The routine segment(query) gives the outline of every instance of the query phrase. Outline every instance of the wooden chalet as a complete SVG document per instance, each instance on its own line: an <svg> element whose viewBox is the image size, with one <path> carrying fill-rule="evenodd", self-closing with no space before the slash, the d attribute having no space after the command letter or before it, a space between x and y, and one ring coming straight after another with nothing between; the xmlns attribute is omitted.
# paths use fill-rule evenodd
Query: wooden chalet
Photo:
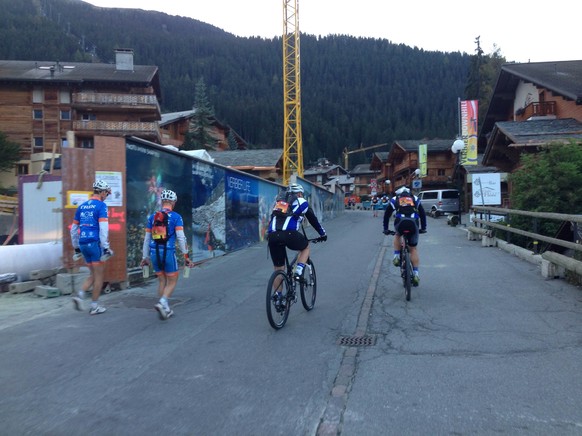
<svg viewBox="0 0 582 436"><path fill-rule="evenodd" d="M1 175L0 183L7 186L16 184L16 175L38 173L47 158L59 154L64 147L93 148L94 136L134 136L160 143L161 137L158 122L161 116L159 103L161 96L158 66L133 65L133 49L117 49L114 64L46 61L0 61L0 131L4 132L9 140L21 146L21 160L17 165L15 173Z"/></svg>
<svg viewBox="0 0 582 436"><path fill-rule="evenodd" d="M494 166L505 172L511 173L518 167L521 153L528 152L535 152L540 146L555 143L564 143L572 140L582 143L582 61L569 61L544 62L502 65L486 116L482 125L478 141L479 151L483 153L483 165Z"/></svg>
<svg viewBox="0 0 582 436"><path fill-rule="evenodd" d="M255 149L253 150L243 150L211 151L208 152L215 163L249 173L264 179L280 183L282 180L282 171L283 149Z"/></svg>

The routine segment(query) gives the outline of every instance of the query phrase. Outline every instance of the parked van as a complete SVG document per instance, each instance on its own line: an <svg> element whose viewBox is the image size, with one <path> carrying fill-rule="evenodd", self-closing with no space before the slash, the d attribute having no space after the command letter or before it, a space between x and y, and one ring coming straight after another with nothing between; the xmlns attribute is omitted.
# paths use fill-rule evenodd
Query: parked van
<svg viewBox="0 0 582 436"><path fill-rule="evenodd" d="M418 196L426 213L434 217L437 217L446 213L459 213L459 204L460 194L458 189L441 189L439 190L435 190L421 191Z"/></svg>

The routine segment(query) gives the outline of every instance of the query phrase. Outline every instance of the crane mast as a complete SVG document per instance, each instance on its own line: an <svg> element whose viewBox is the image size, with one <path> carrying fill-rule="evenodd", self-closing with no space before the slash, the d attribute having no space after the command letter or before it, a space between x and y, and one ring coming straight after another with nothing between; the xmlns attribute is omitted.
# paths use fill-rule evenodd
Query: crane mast
<svg viewBox="0 0 582 436"><path fill-rule="evenodd" d="M299 35L298 0L283 0L284 13L283 46L283 70L284 104L284 135L283 168L283 183L287 185L293 172L302 177L304 172L303 163L301 118L300 60Z"/></svg>

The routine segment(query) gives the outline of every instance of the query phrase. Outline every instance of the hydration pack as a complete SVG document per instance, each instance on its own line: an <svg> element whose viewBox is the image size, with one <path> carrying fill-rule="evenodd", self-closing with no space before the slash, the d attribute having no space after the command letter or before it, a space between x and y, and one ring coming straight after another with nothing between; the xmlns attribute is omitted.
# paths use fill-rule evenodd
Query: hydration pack
<svg viewBox="0 0 582 436"><path fill-rule="evenodd" d="M155 213L151 232L153 241L159 245L166 245L170 237L168 224L169 218L168 214L164 211L159 211Z"/></svg>
<svg viewBox="0 0 582 436"><path fill-rule="evenodd" d="M283 192L277 196L272 212L272 216L287 217L293 215L292 209L292 205L294 201L298 198L294 193Z"/></svg>
<svg viewBox="0 0 582 436"><path fill-rule="evenodd" d="M396 200L397 212L402 216L412 217L418 212L415 200L413 194L409 192L406 192L399 195Z"/></svg>

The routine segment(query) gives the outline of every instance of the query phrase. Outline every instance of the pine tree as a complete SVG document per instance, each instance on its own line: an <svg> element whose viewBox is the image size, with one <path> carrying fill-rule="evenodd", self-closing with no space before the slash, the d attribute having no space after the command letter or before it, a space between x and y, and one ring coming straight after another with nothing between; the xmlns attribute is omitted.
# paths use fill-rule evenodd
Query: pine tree
<svg viewBox="0 0 582 436"><path fill-rule="evenodd" d="M194 113L190 121L188 131L185 136L183 147L184 150L193 150L200 149L215 150L215 141L210 133L212 126L212 120L214 117L214 109L209 102L206 92L206 86L203 78L200 78L195 87L195 92Z"/></svg>

